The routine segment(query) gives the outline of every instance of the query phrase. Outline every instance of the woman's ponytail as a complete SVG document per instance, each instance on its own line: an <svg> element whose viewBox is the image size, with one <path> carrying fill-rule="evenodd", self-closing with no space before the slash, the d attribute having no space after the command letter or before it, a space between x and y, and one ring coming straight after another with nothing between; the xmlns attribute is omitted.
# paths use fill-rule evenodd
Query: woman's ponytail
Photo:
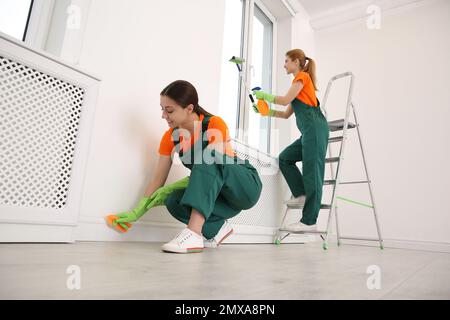
<svg viewBox="0 0 450 320"><path fill-rule="evenodd" d="M305 67L302 69L310 75L315 90L317 90L316 83L316 64L314 60L308 57L304 58L307 60Z"/></svg>
<svg viewBox="0 0 450 320"><path fill-rule="evenodd" d="M313 84L315 90L317 90L316 81L316 64L314 60L306 56L302 49L294 49L287 52L286 55L287 56L294 62L297 58L299 61L299 66L301 70L309 74Z"/></svg>
<svg viewBox="0 0 450 320"><path fill-rule="evenodd" d="M195 112L200 115L201 114L203 114L205 116L212 116L214 115L210 113L204 109L199 105L197 104L196 108L195 106L194 108L194 112Z"/></svg>

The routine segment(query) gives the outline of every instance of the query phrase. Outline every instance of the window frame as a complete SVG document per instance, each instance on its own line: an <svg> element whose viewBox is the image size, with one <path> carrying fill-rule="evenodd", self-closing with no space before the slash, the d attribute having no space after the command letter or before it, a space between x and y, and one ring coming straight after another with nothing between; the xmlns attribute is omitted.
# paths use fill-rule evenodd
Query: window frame
<svg viewBox="0 0 450 320"><path fill-rule="evenodd" d="M275 17L260 0L244 0L244 16L242 32L242 36L241 55L245 60L243 71L243 76L239 79L240 82L238 88L239 101L237 113L238 117L236 130L237 134L236 139L248 145L248 136L244 134L248 130L249 113L251 106L245 88L245 83L248 87L250 84L250 78L252 63L251 59L252 55L252 49L251 47L253 35L253 23L255 7L256 5L261 10L272 23L272 55L271 82L272 92L276 86L276 50L277 20ZM268 154L271 154L271 133L273 121L269 116L267 132L267 150L260 150ZM259 150L259 146L255 148Z"/></svg>
<svg viewBox="0 0 450 320"><path fill-rule="evenodd" d="M45 46L47 38L50 25L55 2L55 0L33 0L31 10L29 17L27 32L25 36L24 43L35 49L40 50L45 50Z"/></svg>
<svg viewBox="0 0 450 320"><path fill-rule="evenodd" d="M35 0L31 0L30 3L29 9L28 10L27 19L25 25L24 31L22 37L21 41L25 42L27 37L30 24L31 17L33 10L33 8Z"/></svg>

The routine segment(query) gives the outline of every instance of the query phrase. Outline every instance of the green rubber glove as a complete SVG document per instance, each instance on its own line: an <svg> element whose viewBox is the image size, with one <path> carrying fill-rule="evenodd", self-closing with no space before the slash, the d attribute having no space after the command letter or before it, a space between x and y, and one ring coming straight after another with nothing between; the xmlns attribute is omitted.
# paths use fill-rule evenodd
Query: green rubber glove
<svg viewBox="0 0 450 320"><path fill-rule="evenodd" d="M143 197L136 208L129 212L126 212L115 215L120 219L116 219L113 223L115 226L118 222L126 231L128 228L124 223L126 222L131 223L135 222L139 219L151 208L164 205L166 199L174 190L181 189L185 189L189 182L189 176L188 176L180 180L169 185L161 187L154 192L150 197Z"/></svg>
<svg viewBox="0 0 450 320"><path fill-rule="evenodd" d="M136 221L148 211L147 207L148 207L151 202L151 197L143 197L139 202L139 203L132 211L128 212L121 213L115 215L119 218L113 221L114 226L115 225L119 224L126 230L128 230L128 226L124 224L126 223L125 222L131 223Z"/></svg>
<svg viewBox="0 0 450 320"><path fill-rule="evenodd" d="M147 207L148 209L152 207L158 206L162 206L169 195L175 190L183 189L187 188L187 187L189 183L189 176L186 177L178 181L166 186L164 186L156 190L151 196L151 202Z"/></svg>
<svg viewBox="0 0 450 320"><path fill-rule="evenodd" d="M269 116L271 117L275 115L276 110L269 108L270 109L266 112L268 113L264 113L261 111L256 107L256 108L255 112L260 114L263 117Z"/></svg>
<svg viewBox="0 0 450 320"><path fill-rule="evenodd" d="M263 114L257 110L257 111L255 112L260 113L261 116L264 117L268 116L273 117L275 114L276 110L272 109L269 109L268 113L267 114Z"/></svg>
<svg viewBox="0 0 450 320"><path fill-rule="evenodd" d="M275 95L270 94L260 90L256 91L253 91L253 93L257 99L264 100L270 103L274 103L275 99Z"/></svg>

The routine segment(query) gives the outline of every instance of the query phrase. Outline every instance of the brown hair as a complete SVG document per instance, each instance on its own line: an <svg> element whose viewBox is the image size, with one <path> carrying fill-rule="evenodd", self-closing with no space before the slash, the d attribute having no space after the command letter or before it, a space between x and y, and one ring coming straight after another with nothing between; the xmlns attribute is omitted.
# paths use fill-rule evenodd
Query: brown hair
<svg viewBox="0 0 450 320"><path fill-rule="evenodd" d="M297 59L299 60L300 66L300 70L305 72L309 74L312 80L313 85L315 90L317 90L316 83L316 64L314 60L306 56L302 49L294 49L287 52L286 55L287 56L293 61Z"/></svg>
<svg viewBox="0 0 450 320"><path fill-rule="evenodd" d="M160 95L169 97L176 102L184 109L190 104L194 105L193 111L199 115L203 114L205 116L214 116L202 108L198 103L198 94L195 88L192 84L187 81L181 80L176 80L168 85L161 91Z"/></svg>

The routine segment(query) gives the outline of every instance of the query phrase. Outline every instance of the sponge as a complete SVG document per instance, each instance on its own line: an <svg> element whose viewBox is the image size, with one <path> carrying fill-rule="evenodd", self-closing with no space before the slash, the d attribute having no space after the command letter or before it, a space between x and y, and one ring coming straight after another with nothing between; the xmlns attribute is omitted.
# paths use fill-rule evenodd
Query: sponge
<svg viewBox="0 0 450 320"><path fill-rule="evenodd" d="M120 224L114 224L113 222L118 219L119 219L117 216L113 215L109 215L105 217L105 222L106 220L107 225L116 231L123 233L125 233L133 226L129 223L124 223L128 228L128 230L124 229Z"/></svg>

